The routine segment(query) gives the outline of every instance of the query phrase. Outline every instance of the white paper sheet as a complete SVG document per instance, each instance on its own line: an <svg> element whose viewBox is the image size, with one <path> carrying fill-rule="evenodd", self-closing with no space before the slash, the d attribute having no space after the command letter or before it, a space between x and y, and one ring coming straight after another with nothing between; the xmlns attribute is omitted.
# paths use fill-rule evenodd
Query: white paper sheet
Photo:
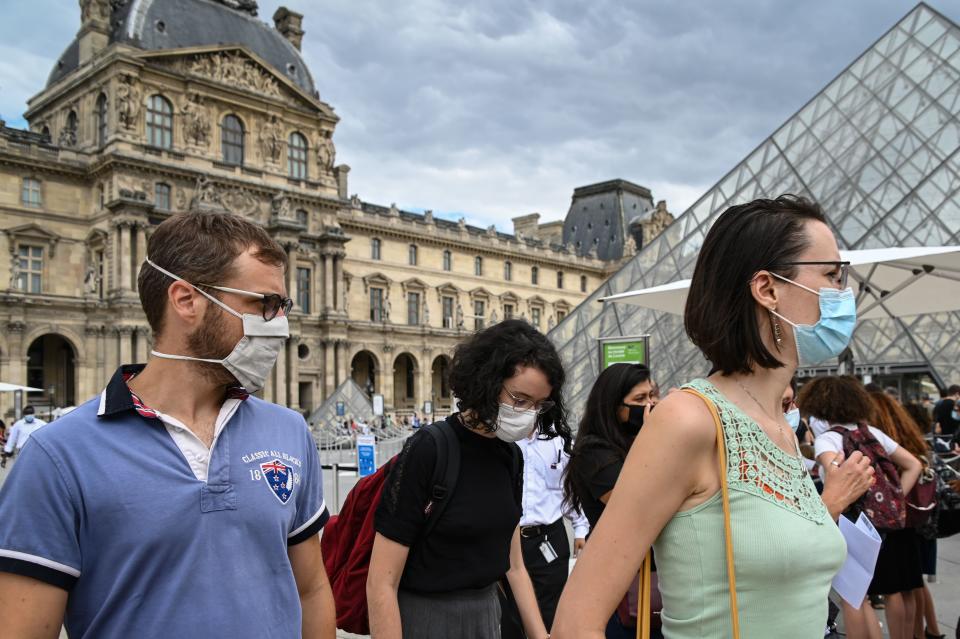
<svg viewBox="0 0 960 639"><path fill-rule="evenodd" d="M854 608L859 609L865 597L874 572L881 543L881 537L868 519L861 513L855 524L842 515L839 520L839 527L847 545L847 556L845 562L833 580L833 587L840 596Z"/></svg>

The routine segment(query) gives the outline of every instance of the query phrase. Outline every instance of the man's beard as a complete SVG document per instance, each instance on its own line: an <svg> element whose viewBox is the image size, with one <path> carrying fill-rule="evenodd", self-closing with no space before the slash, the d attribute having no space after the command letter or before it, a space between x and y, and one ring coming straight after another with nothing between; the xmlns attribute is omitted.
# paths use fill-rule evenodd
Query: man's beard
<svg viewBox="0 0 960 639"><path fill-rule="evenodd" d="M228 331L226 314L215 305L211 304L204 313L203 321L199 328L187 336L187 344L190 354L194 357L199 357L207 359L225 359L235 347L237 343L226 343L224 336ZM221 363L191 361L190 362L201 375L214 384L226 386L240 383Z"/></svg>

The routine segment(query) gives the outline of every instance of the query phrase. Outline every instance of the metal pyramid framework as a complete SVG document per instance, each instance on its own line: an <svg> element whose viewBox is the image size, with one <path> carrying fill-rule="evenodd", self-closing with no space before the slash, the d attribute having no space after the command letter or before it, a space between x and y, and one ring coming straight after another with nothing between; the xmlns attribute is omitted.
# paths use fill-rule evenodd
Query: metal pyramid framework
<svg viewBox="0 0 960 639"><path fill-rule="evenodd" d="M661 386L668 387L707 373L708 365L683 332L682 318L626 304L600 304L600 297L690 277L702 242L714 219L729 206L788 192L800 194L818 201L826 212L842 249L960 244L960 26L921 3L900 21L682 215L549 333L565 364L569 378L564 392L575 417L598 374L597 338L650 333L651 365ZM941 314L861 322L852 346L857 363L893 365L901 369L930 369L939 382L960 382L960 313Z"/></svg>

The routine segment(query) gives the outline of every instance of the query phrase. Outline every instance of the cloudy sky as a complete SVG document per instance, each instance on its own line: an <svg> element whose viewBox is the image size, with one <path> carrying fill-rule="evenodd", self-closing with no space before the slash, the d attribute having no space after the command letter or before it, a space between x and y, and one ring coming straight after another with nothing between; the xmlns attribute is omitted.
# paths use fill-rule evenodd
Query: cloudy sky
<svg viewBox="0 0 960 639"><path fill-rule="evenodd" d="M280 3L304 14L304 54L322 96L342 118L335 135L339 160L352 166L350 190L369 201L416 210L425 209L510 231L512 217L537 211L545 221L564 217L575 186L621 177L647 186L678 214L914 6L906 1L638 0L488 0L469 3L458 0L260 0L260 17L267 21ZM78 30L80 8L76 0L4 0L0 25L0 117L18 126L28 97L40 90L57 57ZM931 5L957 21L957 6L936 0Z"/></svg>

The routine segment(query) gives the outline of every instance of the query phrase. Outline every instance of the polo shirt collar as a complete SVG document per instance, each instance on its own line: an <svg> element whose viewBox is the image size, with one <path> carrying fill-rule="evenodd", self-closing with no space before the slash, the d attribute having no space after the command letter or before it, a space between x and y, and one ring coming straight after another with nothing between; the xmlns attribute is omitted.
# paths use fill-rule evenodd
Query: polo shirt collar
<svg viewBox="0 0 960 639"><path fill-rule="evenodd" d="M130 364L120 366L115 372L101 394L98 412L98 417L107 417L128 411L133 410L145 417L158 418L157 413L143 404L127 385L128 380L137 375L145 368L146 364ZM227 388L226 398L244 400L249 397L249 393L241 385L235 385Z"/></svg>

